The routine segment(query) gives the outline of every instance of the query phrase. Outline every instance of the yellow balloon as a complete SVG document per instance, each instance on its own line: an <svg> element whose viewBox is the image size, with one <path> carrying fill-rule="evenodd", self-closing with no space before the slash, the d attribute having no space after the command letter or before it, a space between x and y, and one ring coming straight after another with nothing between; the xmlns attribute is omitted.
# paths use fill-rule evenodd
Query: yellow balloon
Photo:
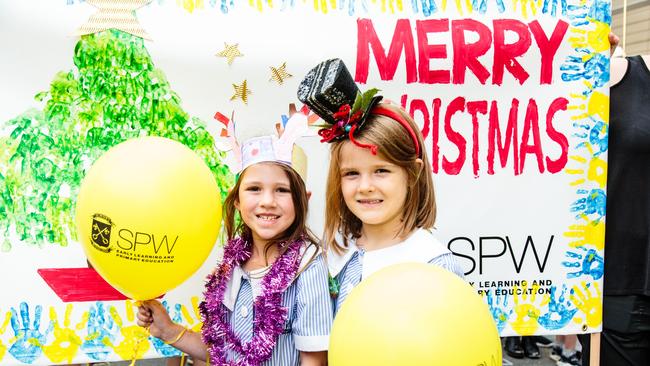
<svg viewBox="0 0 650 366"><path fill-rule="evenodd" d="M457 365L470 366L498 366L502 364L501 345L498 331L487 306L471 286L452 273L431 264L408 263L395 265L381 270L364 280L350 294L336 316L331 334L329 352L329 364L335 366L361 366L365 365L380 366L420 366L429 365L452 366Z"/></svg>
<svg viewBox="0 0 650 366"><path fill-rule="evenodd" d="M76 220L79 238L90 262L102 277L115 288L130 298L140 300L155 298L179 285L195 272L208 256L217 238L221 221L221 208L219 190L213 174L201 158L183 144L162 137L143 137L124 142L110 149L95 162L82 182L76 208Z"/></svg>

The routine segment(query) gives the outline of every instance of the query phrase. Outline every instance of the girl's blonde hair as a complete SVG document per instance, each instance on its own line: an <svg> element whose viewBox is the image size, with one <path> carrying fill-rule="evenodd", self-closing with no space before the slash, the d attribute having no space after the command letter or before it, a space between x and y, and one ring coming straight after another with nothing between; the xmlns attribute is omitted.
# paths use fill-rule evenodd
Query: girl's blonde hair
<svg viewBox="0 0 650 366"><path fill-rule="evenodd" d="M274 245L280 246L280 254L283 254L287 247L281 244L292 242L302 237L307 245L312 244L320 246L318 241L308 227L306 223L308 211L308 194L303 180L297 172L292 168L285 164L277 162L264 162L258 164L271 164L282 169L289 180L292 199L294 206L295 218L292 224L282 233L279 236L268 242L265 248L265 254ZM224 224L228 240L241 236L248 240L252 240L252 231L238 215L238 211L234 205L239 199L239 192L242 180L246 173L250 167L241 172L234 186L225 199L223 208Z"/></svg>
<svg viewBox="0 0 650 366"><path fill-rule="evenodd" d="M423 143L423 138L419 128L411 117L400 107L382 102L381 106L397 113L408 123L415 133L422 156L417 156L415 145L409 133L400 123L386 116L373 114L369 116L361 131L356 134L355 139L364 143L377 146L379 156L387 161L400 167L406 171L409 185L404 205L404 210L402 218L402 226L397 236L405 236L417 228L431 229L434 225L436 216L436 206L431 168ZM348 238L358 238L361 234L362 223L346 206L341 189L340 158L341 150L345 143L353 143L345 139L332 144L330 155L330 163L327 184L327 189L324 237L326 245L338 253L344 252L348 246ZM337 234L341 234L343 243L337 243L336 238ZM418 157L423 163L417 162Z"/></svg>

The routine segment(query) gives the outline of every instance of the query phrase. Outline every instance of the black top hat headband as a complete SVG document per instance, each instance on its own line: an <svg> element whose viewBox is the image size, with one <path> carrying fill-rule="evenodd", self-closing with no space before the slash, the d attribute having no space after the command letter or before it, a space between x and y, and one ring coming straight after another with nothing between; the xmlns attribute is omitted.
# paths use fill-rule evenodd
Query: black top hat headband
<svg viewBox="0 0 650 366"><path fill-rule="evenodd" d="M377 146L361 143L354 138L356 132L362 130L367 118L371 115L382 115L390 118L398 122L406 129L413 141L417 156L420 157L420 148L416 134L408 123L400 114L378 104L384 97L377 95L378 89L374 88L362 93L357 86L342 60L338 59L333 59L322 62L310 71L299 85L298 94L298 99L309 107L325 121L326 125L318 131L322 142L334 142L348 138L357 146L370 149L373 154L377 154Z"/></svg>

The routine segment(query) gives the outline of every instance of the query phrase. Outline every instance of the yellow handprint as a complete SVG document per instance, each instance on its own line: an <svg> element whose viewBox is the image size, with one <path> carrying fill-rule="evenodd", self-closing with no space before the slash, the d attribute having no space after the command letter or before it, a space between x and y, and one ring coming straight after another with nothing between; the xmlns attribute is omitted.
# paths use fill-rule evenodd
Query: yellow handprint
<svg viewBox="0 0 650 366"><path fill-rule="evenodd" d="M599 157L598 154L607 150L607 127L604 123L600 123L604 128L604 130L600 130L598 126L594 126L590 133L593 137L595 131L600 136L605 136L601 139L597 138L593 139L593 140L599 150L598 153L595 152L593 146L590 142L585 142L581 144L588 152L591 157L589 161L584 157L577 155L570 156L571 160L575 161L582 165L587 164L586 175L586 179L584 178L585 174L585 168L566 168L565 172L569 174L582 176L584 176L570 183L572 186L583 185L588 180L597 184L601 189L605 188L607 177L607 162Z"/></svg>
<svg viewBox="0 0 650 366"><path fill-rule="evenodd" d="M459 15L463 15L463 9L461 4L461 0L456 0L454 1L459 14ZM470 13L471 14L473 9L472 4L470 0L465 0L465 5L467 9L468 13ZM446 11L447 4L447 0L442 0L441 6L443 11Z"/></svg>
<svg viewBox="0 0 650 366"><path fill-rule="evenodd" d="M177 5L180 6L190 13L191 13L196 9L202 9L204 6L204 1L202 0L177 0Z"/></svg>
<svg viewBox="0 0 650 366"><path fill-rule="evenodd" d="M335 0L313 0L313 7L316 12L323 12L321 13L326 14L328 13L330 9L336 9L337 7L337 1ZM355 0L351 0L349 1L353 1Z"/></svg>
<svg viewBox="0 0 650 366"><path fill-rule="evenodd" d="M194 318L190 313L186 306L182 305L181 310L183 317L187 321L188 327L191 330L195 332L201 332L202 324L201 317L199 309L199 299L197 296L193 296L191 299L192 306L194 314ZM194 320L196 317L197 321Z"/></svg>
<svg viewBox="0 0 650 366"><path fill-rule="evenodd" d="M114 306L111 306L110 313L113 320L118 326L123 337L122 342L115 346L110 339L105 338L104 343L113 349L118 355L127 360L135 360L140 358L150 349L150 344L148 340L149 335L148 330L137 325L130 325L125 327L122 319ZM134 309L135 305L131 300L125 300L125 310L128 322L133 324L135 317Z"/></svg>
<svg viewBox="0 0 650 366"><path fill-rule="evenodd" d="M11 318L11 312L7 310L4 321L0 327L0 335L4 334L9 323ZM3 358L6 353L8 347L4 345L1 339L0 340L0 360L1 362Z"/></svg>
<svg viewBox="0 0 650 366"><path fill-rule="evenodd" d="M539 326L538 321L541 311L540 309L549 303L550 299L549 295L542 295L538 297L537 293L539 289L539 284L533 284L531 288L515 286L514 291L514 305L513 309L516 315L515 320L511 324L512 329L519 334L524 335L534 334Z"/></svg>
<svg viewBox="0 0 650 366"><path fill-rule="evenodd" d="M587 103L587 112L589 116L597 115L600 119L606 123L609 123L609 97L602 93L597 91L593 91Z"/></svg>
<svg viewBox="0 0 650 366"><path fill-rule="evenodd" d="M597 53L610 50L610 45L608 35L610 32L610 27L608 24L598 21L592 20L591 24L595 25L595 29L589 31L579 28L572 28L571 32L574 36L569 38L568 40L572 47L578 49L590 48Z"/></svg>
<svg viewBox="0 0 650 366"><path fill-rule="evenodd" d="M603 220L591 221L584 213L579 216L587 223L583 225L579 224L571 225L569 228L570 231L565 232L564 236L572 238L579 238L573 241L568 245L575 248L589 244L595 246L597 250L604 250L605 232L605 224Z"/></svg>
<svg viewBox="0 0 650 366"><path fill-rule="evenodd" d="M51 343L44 346L43 349L44 353L49 360L55 363L61 363L66 359L68 363L72 363L72 360L76 355L82 343L81 339L70 326L70 317L72 310L72 304L68 304L66 307L63 326L62 328L59 323L57 314L54 307L50 307L50 319L54 334L54 339ZM77 325L77 329L83 328L84 320L83 318L81 323Z"/></svg>
<svg viewBox="0 0 650 366"><path fill-rule="evenodd" d="M581 288L576 285L572 288L572 292L570 296L571 301L579 310L585 314L586 320L576 317L573 321L579 324L584 322L589 327L593 328L599 326L602 322L602 309L601 292L597 282L592 283L596 293L596 297L592 295L590 289L590 284L587 284L586 281L581 281Z"/></svg>
<svg viewBox="0 0 650 366"><path fill-rule="evenodd" d="M536 14L538 6L538 0L513 0L513 11L516 12L517 10L517 4L521 2L521 12L522 16L526 19L528 16L528 8L534 17Z"/></svg>
<svg viewBox="0 0 650 366"><path fill-rule="evenodd" d="M402 0L381 0L381 9L382 13L384 13L388 10L391 14L393 14L397 11L402 12L403 10L403 5ZM375 0L372 1L375 2Z"/></svg>
<svg viewBox="0 0 650 366"><path fill-rule="evenodd" d="M265 2L269 9L274 7L273 2L273 0L249 0L249 6L261 12L264 10L264 4ZM321 2L325 3L325 0L321 0ZM328 11L324 11L325 14ZM314 0L315 2L319 0ZM318 11L317 7L316 10Z"/></svg>
<svg viewBox="0 0 650 366"><path fill-rule="evenodd" d="M596 116L606 124L609 124L609 97L601 92L594 90L592 84L589 87L589 96L582 94L571 94L571 97L575 99L575 102L568 106L568 109L578 111L578 113L570 118L573 120L583 120L592 116Z"/></svg>
<svg viewBox="0 0 650 366"><path fill-rule="evenodd" d="M597 157L595 157L590 160L587 174L587 178L591 181L596 182L601 188L605 188L606 181L607 175L607 162Z"/></svg>
<svg viewBox="0 0 650 366"><path fill-rule="evenodd" d="M597 156L593 156L588 162L588 167L586 173L586 179L584 178L585 174L585 170L582 168L566 168L565 173L579 176L583 176L570 183L573 186L583 185L588 180L597 183L601 189L605 188L607 173L607 162ZM584 165L587 161L587 159L577 155L570 156L571 160L575 161ZM590 144L586 143L585 146L593 153Z"/></svg>

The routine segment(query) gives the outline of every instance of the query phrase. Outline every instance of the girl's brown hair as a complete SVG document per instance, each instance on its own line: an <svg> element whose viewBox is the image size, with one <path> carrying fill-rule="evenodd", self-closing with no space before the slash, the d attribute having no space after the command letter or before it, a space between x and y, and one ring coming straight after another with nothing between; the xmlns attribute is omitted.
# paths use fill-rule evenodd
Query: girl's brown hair
<svg viewBox="0 0 650 366"><path fill-rule="evenodd" d="M281 168L289 179L291 194L295 212L295 218L292 224L281 234L276 238L268 242L265 248L265 254L274 245L279 245L281 255L287 249L280 244L293 242L303 236L306 244L320 245L306 224L308 209L308 194L303 180L297 172L292 168L284 164L276 162L262 162L261 164L271 164ZM239 192L242 180L248 168L241 172L234 186L225 199L223 211L224 219L224 224L228 240L241 236L249 240L253 239L251 229L238 216L238 211L234 205L239 199Z"/></svg>
<svg viewBox="0 0 650 366"><path fill-rule="evenodd" d="M417 156L414 143L409 133L400 123L388 117L380 115L370 115L364 125L362 130L356 134L355 139L378 147L378 153L381 158L404 169L408 177L409 186L404 204L404 210L402 218L402 226L397 236L405 236L417 228L429 229L434 226L436 215L436 206L432 176L429 160L424 149L423 138L419 128L410 116L400 107L391 104L381 103L382 107L390 109L402 116L403 120L408 123L415 133L421 152L421 157ZM327 189L324 239L328 247L339 253L344 252L348 245L348 238L358 238L361 234L362 223L346 206L341 189L340 159L341 150L344 144L352 142L344 140L332 144L330 155L330 164L327 182ZM337 234L341 234L344 243L337 243L336 238ZM418 157L423 163L417 162Z"/></svg>

